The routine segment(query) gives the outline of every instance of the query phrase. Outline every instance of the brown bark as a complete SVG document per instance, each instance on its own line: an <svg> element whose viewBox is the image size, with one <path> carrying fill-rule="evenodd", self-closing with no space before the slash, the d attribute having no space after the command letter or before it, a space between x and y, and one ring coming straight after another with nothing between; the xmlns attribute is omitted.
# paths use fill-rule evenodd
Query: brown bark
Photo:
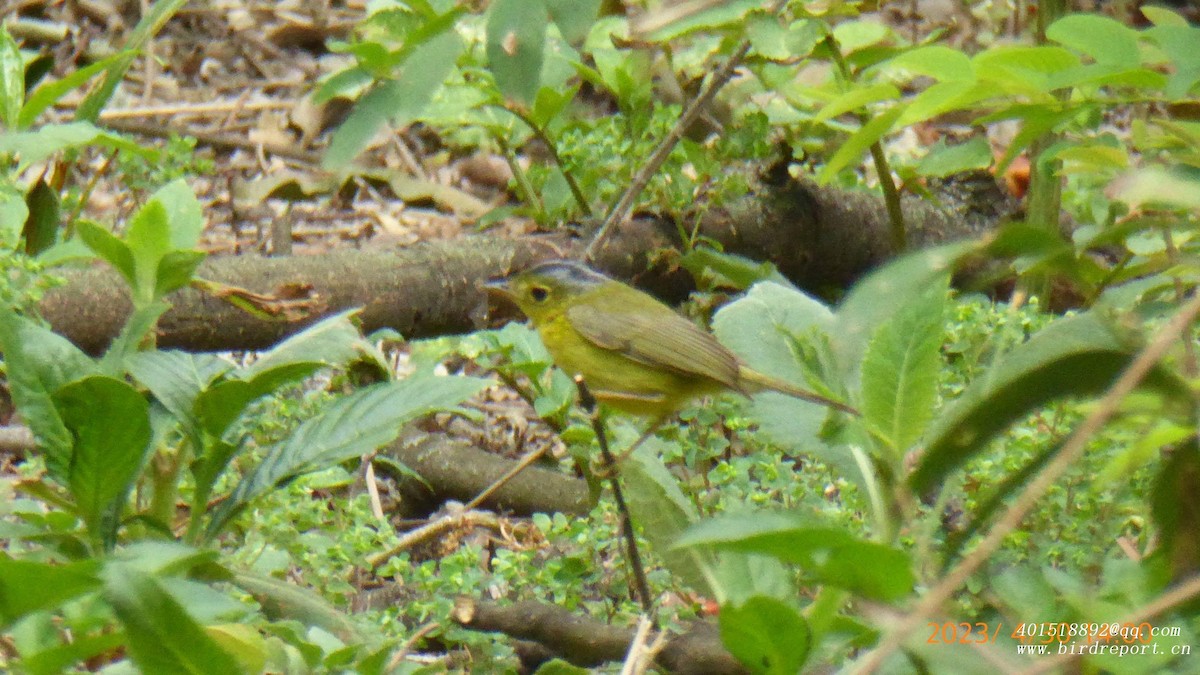
<svg viewBox="0 0 1200 675"><path fill-rule="evenodd" d="M515 462L461 441L449 440L442 436L421 434L395 443L385 452L420 475L424 482L408 477L400 477L399 487L404 498L405 516L423 516L435 510L449 499L466 503L482 492L514 466ZM499 513L527 516L534 514L558 512L582 516L589 512L594 503L585 480L566 476L557 471L532 466L524 469L480 506Z"/></svg>
<svg viewBox="0 0 1200 675"><path fill-rule="evenodd" d="M565 230L550 234L508 239L479 235L452 241L431 242L396 251L344 250L311 257L269 258L246 256L209 259L200 269L200 277L267 295L298 287L311 289L314 314L298 321L265 320L191 288L170 296L173 307L159 322L159 347L201 351L265 349L330 312L359 306L365 332L388 326L411 338L469 331L480 327L486 300L477 284L543 259L577 256L587 242ZM844 287L892 255L884 204L872 194L824 187L785 176L764 177L747 197L705 213L699 233L722 244L726 251L773 262L787 276L808 290ZM100 265L64 272L69 283L47 294L39 309L54 329L90 353L102 352L117 334L130 312L128 293L115 272ZM632 219L599 247L593 264L617 277L633 281L671 301L681 299L692 286L685 272L653 265L655 253L679 248L678 227L664 220L645 216ZM946 200L939 207L913 197L904 201L912 248L980 234L996 223L1007 204L989 179L971 184L978 193L971 198Z"/></svg>
<svg viewBox="0 0 1200 675"><path fill-rule="evenodd" d="M479 631L500 632L521 640L535 643L573 664L583 667L593 667L604 663L623 660L635 633L635 628L613 626L576 614L558 606L532 601L503 605L467 598L458 598L451 617L461 625ZM694 623L685 634L671 637L657 656L656 663L670 672L690 675L740 673L747 672L722 646L715 627L705 623ZM528 653L538 654L540 650L526 649Z"/></svg>

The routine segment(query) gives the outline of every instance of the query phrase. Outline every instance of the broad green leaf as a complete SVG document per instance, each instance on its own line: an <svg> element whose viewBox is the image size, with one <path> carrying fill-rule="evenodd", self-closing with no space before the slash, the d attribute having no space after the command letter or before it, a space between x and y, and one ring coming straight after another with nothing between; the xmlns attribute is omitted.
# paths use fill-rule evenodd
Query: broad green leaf
<svg viewBox="0 0 1200 675"><path fill-rule="evenodd" d="M770 281L786 286L792 285L772 263L755 261L740 255L721 252L705 247L691 250L683 255L678 263L698 281L702 288L714 286L729 287L744 290L761 281Z"/></svg>
<svg viewBox="0 0 1200 675"><path fill-rule="evenodd" d="M578 92L580 86L577 84L563 89L544 86L540 87L536 96L529 117L537 124L544 127L556 118L570 102Z"/></svg>
<svg viewBox="0 0 1200 675"><path fill-rule="evenodd" d="M91 376L61 387L53 396L64 424L74 438L69 470L68 485L80 513L94 541L108 550L114 545L125 503L150 449L151 432L147 400L125 381L103 376Z"/></svg>
<svg viewBox="0 0 1200 675"><path fill-rule="evenodd" d="M125 54L117 53L68 73L60 79L42 84L30 92L18 118L17 127L23 129L30 127L39 115L71 91L81 86L98 73L108 68Z"/></svg>
<svg viewBox="0 0 1200 675"><path fill-rule="evenodd" d="M110 264L125 280L132 287L136 282L136 264L132 252L126 242L99 225L88 221L81 221L76 224L76 230L80 238L92 252Z"/></svg>
<svg viewBox="0 0 1200 675"><path fill-rule="evenodd" d="M833 34L843 55L849 55L859 50L878 45L888 39L891 35L891 29L882 22L863 19L858 20L842 21L834 27Z"/></svg>
<svg viewBox="0 0 1200 675"><path fill-rule="evenodd" d="M1138 209L1148 206L1158 206L1187 209L1195 213L1200 213L1200 181L1191 174L1182 171L1174 172L1158 167L1148 167L1125 174L1113 182L1109 189L1112 198L1128 204L1131 209Z"/></svg>
<svg viewBox="0 0 1200 675"><path fill-rule="evenodd" d="M360 311L352 308L330 316L292 336L270 350L244 370L238 373L238 377L245 380L254 380L281 366L290 366L298 364L314 364L322 366L338 366L355 357L363 345L361 335L350 319Z"/></svg>
<svg viewBox="0 0 1200 675"><path fill-rule="evenodd" d="M943 275L942 279L928 286L922 294L909 302L894 316L877 329L867 348L862 365L862 411L865 419L896 453L903 453L920 437L932 416L936 400L945 301L948 290L949 275Z"/></svg>
<svg viewBox="0 0 1200 675"><path fill-rule="evenodd" d="M1130 162L1129 155L1124 148L1105 145L1097 143L1088 145L1086 142L1063 147L1055 152L1047 152L1048 156L1057 158L1063 162L1062 173L1110 174L1114 170L1127 168Z"/></svg>
<svg viewBox="0 0 1200 675"><path fill-rule="evenodd" d="M772 282L757 283L743 298L724 306L713 319L713 330L719 340L737 354L752 368L806 388L825 389L823 378L837 369L835 364L820 363L819 345L832 333L833 315L823 303L793 288ZM837 464L836 457L827 457L820 451L828 446L818 441L819 433L829 413L825 408L778 393L765 392L752 397L752 416L768 436L790 448L817 452ZM836 398L837 393L824 391Z"/></svg>
<svg viewBox="0 0 1200 675"><path fill-rule="evenodd" d="M1070 396L1095 396L1106 390L1134 358L1134 349L1118 336L1113 327L1093 311L1056 321L1008 354L968 387L959 399L934 422L926 441L926 449L909 481L915 492L922 493L938 483L949 473L985 447L987 442L1014 422L1054 400ZM1179 402L1191 397L1186 386L1163 370L1153 372L1146 383Z"/></svg>
<svg viewBox="0 0 1200 675"><path fill-rule="evenodd" d="M976 244L969 242L958 242L908 254L873 272L854 286L837 310L835 320L829 332L835 339L832 344L839 361L849 374L857 372L868 341L881 324L889 320L906 304L953 269L958 259L975 248Z"/></svg>
<svg viewBox="0 0 1200 675"><path fill-rule="evenodd" d="M786 62L809 55L824 29L815 21L801 20L793 22L789 25L782 23L780 17L760 12L754 12L747 17L744 28L745 35L758 55L773 61Z"/></svg>
<svg viewBox="0 0 1200 675"><path fill-rule="evenodd" d="M713 597L721 604L739 605L753 597L765 596L787 601L798 597L794 571L787 567L777 558L760 554L723 551L717 556L717 564L712 574Z"/></svg>
<svg viewBox="0 0 1200 675"><path fill-rule="evenodd" d="M1200 29L1195 26L1164 26L1145 31L1148 38L1168 55L1175 66L1175 73L1171 77L1170 82L1163 93L1169 101L1186 96L1195 90L1196 83L1200 82L1200 54L1196 48L1196 40L1200 40Z"/></svg>
<svg viewBox="0 0 1200 675"><path fill-rule="evenodd" d="M174 250L183 250L194 249L199 242L204 226L204 219L201 205L184 179L180 178L167 184L156 191L150 200L160 202L166 211L170 230L170 247Z"/></svg>
<svg viewBox="0 0 1200 675"><path fill-rule="evenodd" d="M739 605L722 605L718 618L722 640L727 650L753 672L768 675L793 675L801 671L811 647L811 632L805 619L792 605L778 599L758 595Z"/></svg>
<svg viewBox="0 0 1200 675"><path fill-rule="evenodd" d="M104 78L80 103L76 111L76 120L95 122L124 77L127 70L132 64L137 54L174 14L186 4L187 0L157 0L148 7L135 27L129 34L123 47L126 51L107 68Z"/></svg>
<svg viewBox="0 0 1200 675"><path fill-rule="evenodd" d="M22 652L20 662L23 671L33 675L58 675L77 669L77 664L107 652L112 653L123 648L126 638L122 631L107 631L96 634L73 635L71 641L32 653Z"/></svg>
<svg viewBox="0 0 1200 675"><path fill-rule="evenodd" d="M454 31L447 30L416 48L400 66L400 73L396 78L379 84L360 99L349 116L334 134L324 160L326 168L338 168L346 165L361 151L388 121L398 128L405 127L420 116L437 90L449 76L465 44Z"/></svg>
<svg viewBox="0 0 1200 675"><path fill-rule="evenodd" d="M208 578L225 580L229 575L228 571L216 564L220 554L213 549L199 549L176 541L162 540L141 540L128 544L113 552L111 558L130 565L144 572L160 576L168 575L172 576L185 575L202 566ZM213 574L214 568L220 574Z"/></svg>
<svg viewBox="0 0 1200 675"><path fill-rule="evenodd" d="M154 294L157 299L163 297L190 284L195 277L196 270L208 255L202 251L194 250L175 250L166 252L160 260L156 270Z"/></svg>
<svg viewBox="0 0 1200 675"><path fill-rule="evenodd" d="M487 27L486 49L489 68L502 95L508 100L515 101L524 107L531 105L539 88L545 47L547 20L547 9L543 0L495 0L490 6Z"/></svg>
<svg viewBox="0 0 1200 675"><path fill-rule="evenodd" d="M1112 18L1098 14L1074 14L1061 18L1046 29L1046 38L1090 56L1096 63L1124 66L1131 66L1140 63L1137 32Z"/></svg>
<svg viewBox="0 0 1200 675"><path fill-rule="evenodd" d="M18 241L29 214L29 210L25 200L25 196L13 186L8 187L0 187L0 244L10 245Z"/></svg>
<svg viewBox="0 0 1200 675"><path fill-rule="evenodd" d="M741 298L722 307L713 318L713 331L720 340L754 368L785 380L803 383L805 372L798 362L794 340L813 332L828 333L833 326L834 316L826 305L799 290L771 281L765 281L756 284Z"/></svg>
<svg viewBox="0 0 1200 675"><path fill-rule="evenodd" d="M896 121L905 110L907 105L898 103L875 115L841 145L817 176L819 182L828 183L842 170L860 161L863 155L877 142L892 130Z"/></svg>
<svg viewBox="0 0 1200 675"><path fill-rule="evenodd" d="M272 650L266 639L256 628L246 624L227 623L219 625L208 625L206 631L219 647L233 656L238 662L243 673L259 673L266 672L267 659Z"/></svg>
<svg viewBox="0 0 1200 675"><path fill-rule="evenodd" d="M761 8L761 3L756 0L730 0L726 2L708 3L699 9L684 10L678 17L640 37L646 41L664 43L697 32L718 30L741 25L748 13Z"/></svg>
<svg viewBox="0 0 1200 675"><path fill-rule="evenodd" d="M711 568L716 564L715 556L708 552L672 550L669 545L699 517L694 506L681 491L677 480L663 464L651 437L621 467L621 476L625 485L628 504L633 520L640 528L653 549L672 573L693 589L710 595L712 591L705 576L705 567Z"/></svg>
<svg viewBox="0 0 1200 675"><path fill-rule="evenodd" d="M64 124L46 125L32 131L23 131L0 134L0 153L15 153L20 158L20 169L37 163L62 150L97 145L117 149L147 158L147 152L137 144L112 133L100 129L89 123L83 122Z"/></svg>
<svg viewBox="0 0 1200 675"><path fill-rule="evenodd" d="M799 566L817 582L826 583L875 599L893 601L907 595L912 589L915 580L907 553L881 544L859 540L842 529L814 524L808 519L792 513L768 512L716 517L693 525L676 543L675 548L702 547L768 555Z"/></svg>
<svg viewBox="0 0 1200 675"><path fill-rule="evenodd" d="M196 399L214 378L233 369L233 365L217 356L208 354L191 354L186 352L155 350L131 354L127 357L125 365L129 373L143 386L179 421L184 432L194 444L194 451L199 452L201 445L201 436L195 412Z"/></svg>
<svg viewBox="0 0 1200 675"><path fill-rule="evenodd" d="M24 62L18 46L4 25L0 25L0 122L5 129L12 130L18 128L20 111L24 103L25 95L25 73Z"/></svg>
<svg viewBox="0 0 1200 675"><path fill-rule="evenodd" d="M897 126L909 126L951 111L977 109L979 102L997 97L1002 93L992 84L969 80L952 80L931 85L910 100L904 112L897 121Z"/></svg>
<svg viewBox="0 0 1200 675"><path fill-rule="evenodd" d="M39 178L26 196L27 218L22 229L22 234L25 244L25 254L32 256L36 256L52 247L57 241L61 216L60 211L60 202L58 193L45 182L44 178Z"/></svg>
<svg viewBox="0 0 1200 675"><path fill-rule="evenodd" d="M11 559L0 554L0 629L6 628L15 621L35 611L54 609L68 600L99 589L98 562L92 559L57 564Z"/></svg>
<svg viewBox="0 0 1200 675"><path fill-rule="evenodd" d="M315 591L279 579L246 573L237 573L231 581L251 595L262 605L266 615L273 619L294 619L308 626L316 626L347 642L357 642L362 640L352 620L334 607Z"/></svg>
<svg viewBox="0 0 1200 675"><path fill-rule="evenodd" d="M587 36L597 16L603 0L545 0L546 7L553 22L557 25L564 40L569 44L578 47Z"/></svg>
<svg viewBox="0 0 1200 675"><path fill-rule="evenodd" d="M823 122L846 113L864 108L869 104L880 101L900 99L900 92L894 85L886 83L880 83L863 87L856 87L839 96L825 105L813 118L814 123Z"/></svg>
<svg viewBox="0 0 1200 675"><path fill-rule="evenodd" d="M1177 13L1160 6L1148 5L1138 9L1147 20L1156 27L1170 26L1173 27L1187 27L1188 23L1186 19Z"/></svg>
<svg viewBox="0 0 1200 675"><path fill-rule="evenodd" d="M219 532L233 515L253 499L280 484L303 474L372 452L395 439L402 425L419 416L455 405L489 385L490 381L474 378L419 375L402 381L381 383L356 392L333 403L303 423L286 439L268 449L261 464L241 482L213 516L208 530L210 538Z"/></svg>
<svg viewBox="0 0 1200 675"><path fill-rule="evenodd" d="M105 597L114 610L128 637L128 648L131 659L143 673L183 674L236 673L241 672L238 662L228 652L224 651L152 575L127 563L110 562L103 571Z"/></svg>
<svg viewBox="0 0 1200 675"><path fill-rule="evenodd" d="M159 266L165 254L171 250L170 228L166 209L162 202L152 200L143 205L133 216L129 224L124 238L134 259L135 281L131 290L135 300L134 305L147 304L154 299L157 286Z"/></svg>
<svg viewBox="0 0 1200 675"><path fill-rule="evenodd" d="M984 169L991 165L993 157L988 141L984 136L977 136L967 141L956 145L946 146L943 138L921 159L916 168L918 174L923 176L944 177L972 170Z"/></svg>
<svg viewBox="0 0 1200 675"><path fill-rule="evenodd" d="M0 351L4 355L8 385L17 409L33 434L51 477L61 484L67 485L73 440L53 400L53 394L69 382L88 376L97 371L94 362L66 339L31 321L8 311L0 311Z"/></svg>
<svg viewBox="0 0 1200 675"><path fill-rule="evenodd" d="M960 81L974 81L974 73L970 59L961 51L940 45L929 45L903 52L881 64L880 69L889 74L903 75L907 80L917 76L926 76L939 82Z"/></svg>
<svg viewBox="0 0 1200 675"><path fill-rule="evenodd" d="M1046 46L1008 46L990 48L979 53L971 60L978 81L992 84L1011 94L1019 93L1032 94L1050 92L1049 79L1059 73L1080 66L1079 58L1063 48Z"/></svg>

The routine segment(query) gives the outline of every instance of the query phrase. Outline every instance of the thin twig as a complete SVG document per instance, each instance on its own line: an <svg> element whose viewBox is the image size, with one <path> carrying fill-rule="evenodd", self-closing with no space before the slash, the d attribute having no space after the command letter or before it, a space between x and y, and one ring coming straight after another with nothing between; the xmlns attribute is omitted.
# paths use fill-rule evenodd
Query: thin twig
<svg viewBox="0 0 1200 675"><path fill-rule="evenodd" d="M542 444L539 448L528 453L512 468L466 504L466 509L475 509L494 494L515 477L547 453L548 445Z"/></svg>
<svg viewBox="0 0 1200 675"><path fill-rule="evenodd" d="M584 252L583 260L592 260L601 244L609 235L610 231L627 217L638 197L692 124L709 105L721 88L728 82L751 48L751 43L747 40L742 43L734 53L712 77L693 102L685 108L675 125L634 177L618 201L609 212ZM771 9L770 14L779 14L787 4L787 0L776 0Z"/></svg>
<svg viewBox="0 0 1200 675"><path fill-rule="evenodd" d="M998 550L1005 537L1017 528L1039 499L1082 455L1087 443L1116 412L1123 399L1130 394L1155 365L1162 359L1200 312L1200 293L1194 297L1167 322L1127 368L1066 442L1058 453L1037 476L1033 478L1004 515L991 529L974 550L946 575L940 583L925 594L909 614L896 626L886 634L878 646L863 658L854 672L869 673L877 671L886 659L912 631L924 624L926 617L931 616Z"/></svg>
<svg viewBox="0 0 1200 675"><path fill-rule="evenodd" d="M621 488L616 459L610 451L596 400L588 389L582 377L577 375L574 380L579 393L581 405L588 411L596 435L621 521L623 535L626 540L628 556L641 606L645 614L651 615L653 605L647 581L638 548L631 515Z"/></svg>
<svg viewBox="0 0 1200 675"><path fill-rule="evenodd" d="M542 141L548 152L569 186L573 196L584 215L590 217L592 214L592 210L573 174L567 170L565 165L558 152L557 145L544 129L525 113L514 107L498 104L492 105L513 115L526 124L538 139Z"/></svg>

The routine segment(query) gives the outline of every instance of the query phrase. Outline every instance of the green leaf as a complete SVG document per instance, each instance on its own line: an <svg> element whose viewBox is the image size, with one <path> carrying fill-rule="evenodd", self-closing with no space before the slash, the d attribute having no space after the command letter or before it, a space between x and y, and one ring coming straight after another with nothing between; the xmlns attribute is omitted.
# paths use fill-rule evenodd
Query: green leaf
<svg viewBox="0 0 1200 675"><path fill-rule="evenodd" d="M718 618L723 645L752 672L767 675L793 675L800 672L810 650L812 637L807 621L789 604L771 597L756 596L739 606L729 605L721 607Z"/></svg>
<svg viewBox="0 0 1200 675"><path fill-rule="evenodd" d="M990 48L979 53L972 60L972 65L979 81L1001 88L997 93L1020 94L1050 93L1049 79L1061 72L1080 66L1080 59L1072 53L1059 47L1039 46L1006 46Z"/></svg>
<svg viewBox="0 0 1200 675"><path fill-rule="evenodd" d="M6 26L0 25L0 123L7 129L12 130L18 128L20 111L25 99L25 86L24 82L25 72L24 63L18 46L9 33Z"/></svg>
<svg viewBox="0 0 1200 675"><path fill-rule="evenodd" d="M142 672L149 673L203 675L210 673L241 673L238 661L221 648L153 576L128 563L110 562L103 571L105 597L112 606L128 637L129 656Z"/></svg>
<svg viewBox="0 0 1200 675"><path fill-rule="evenodd" d="M882 324L886 322L912 299L921 295L929 285L936 283L948 272L952 270L960 257L977 247L973 242L958 242L907 254L874 271L855 285L840 305L829 333L837 338L832 343L839 362L851 372L855 372L870 339Z"/></svg>
<svg viewBox="0 0 1200 675"><path fill-rule="evenodd" d="M813 525L811 521L796 514L775 512L757 512L715 518L693 525L676 543L676 548L706 547L767 555L799 566L816 580L857 593L869 598L890 601L904 597L911 591L915 580L907 553L881 544L858 540L842 529Z"/></svg>
<svg viewBox="0 0 1200 675"><path fill-rule="evenodd" d="M52 395L67 383L94 373L97 369L92 360L66 339L31 321L8 311L0 311L0 351L4 355L9 389L17 409L31 430L45 461L50 476L61 484L67 484L73 438L65 425L53 400Z"/></svg>
<svg viewBox="0 0 1200 675"><path fill-rule="evenodd" d="M730 0L726 2L704 3L698 11L694 8L684 10L679 17L641 37L645 41L665 43L693 33L704 31L713 31L741 25L748 13L761 8L761 3L756 0Z"/></svg>
<svg viewBox="0 0 1200 675"><path fill-rule="evenodd" d="M597 17L603 0L545 0L546 7L553 22L557 25L564 41L577 48L586 38Z"/></svg>
<svg viewBox="0 0 1200 675"><path fill-rule="evenodd" d="M932 416L936 400L942 338L944 308L949 280L948 273L911 301L894 316L878 328L867 348L862 365L862 411L865 419L897 454L904 452L920 437Z"/></svg>
<svg viewBox="0 0 1200 675"><path fill-rule="evenodd" d="M988 441L1014 422L1054 400L1069 396L1093 396L1104 392L1132 360L1135 350L1118 336L1113 327L1093 311L1056 321L1004 357L982 377L972 383L957 401L935 422L927 438L926 449L909 481L915 492L922 493L937 484L946 475L985 447ZM1164 370L1155 370L1145 383L1180 401L1190 398L1187 387Z"/></svg>
<svg viewBox="0 0 1200 675"><path fill-rule="evenodd" d="M40 610L55 609L64 602L99 589L100 581L97 575L98 562L90 559L74 562L53 564L23 560L13 560L0 554L0 629L6 628L15 621L29 614Z"/></svg>
<svg viewBox="0 0 1200 675"><path fill-rule="evenodd" d="M1072 48L1091 57L1096 63L1123 66L1130 66L1140 63L1137 32L1112 18L1098 14L1072 14L1056 21L1046 29L1046 38Z"/></svg>
<svg viewBox="0 0 1200 675"><path fill-rule="evenodd" d="M17 123L17 128L24 129L30 127L39 115L71 91L83 85L96 74L108 68L126 54L120 52L68 73L60 79L42 84L30 93L20 113Z"/></svg>
<svg viewBox="0 0 1200 675"><path fill-rule="evenodd" d="M144 205L133 216L126 231L125 240L134 259L135 281L131 290L135 298L134 305L147 304L154 299L159 265L165 254L171 250L170 230L166 208L160 201L151 200Z"/></svg>
<svg viewBox="0 0 1200 675"><path fill-rule="evenodd" d="M756 370L804 387L825 390L823 377L837 367L832 364L812 363L813 358L804 350L815 342L822 342L832 333L833 315L823 303L793 288L769 281L756 284L744 297L723 307L714 317L713 330L718 339ZM816 442L828 413L827 409L781 394L765 392L752 397L752 416L768 436L790 448L805 449L826 448L827 444Z"/></svg>
<svg viewBox="0 0 1200 675"><path fill-rule="evenodd" d="M962 81L973 81L975 78L970 59L961 51L940 45L929 45L903 52L881 64L880 69L886 73L911 79L917 76L929 77L939 82Z"/></svg>
<svg viewBox="0 0 1200 675"><path fill-rule="evenodd" d="M193 443L195 452L200 452L201 446L200 428L194 409L197 398L213 379L232 369L233 365L215 355L155 350L130 354L124 362L128 372L143 386L179 421L184 432Z"/></svg>
<svg viewBox="0 0 1200 675"><path fill-rule="evenodd" d="M157 298L163 297L179 289L189 285L195 277L196 270L208 255L202 251L177 250L166 252L160 260L156 272L154 293Z"/></svg>
<svg viewBox="0 0 1200 675"><path fill-rule="evenodd" d="M700 247L687 252L681 257L679 264L690 273L700 284L702 288L715 287L729 287L744 290L761 281L772 281L785 286L791 285L772 263L755 261L740 255L721 252L705 247Z"/></svg>
<svg viewBox="0 0 1200 675"><path fill-rule="evenodd" d="M905 110L906 104L897 104L875 115L841 145L817 176L818 181L825 183L829 182L843 169L860 160L873 144L877 142L892 130L896 121Z"/></svg>
<svg viewBox="0 0 1200 675"><path fill-rule="evenodd" d="M101 226L89 221L78 221L76 225L76 230L80 239L86 244L89 249L112 266L131 287L136 283L136 264L132 252L126 243Z"/></svg>
<svg viewBox="0 0 1200 675"><path fill-rule="evenodd" d="M193 249L198 245L205 223L201 206L185 179L179 178L159 188L150 199L161 203L166 211L170 232L170 249L175 250Z"/></svg>
<svg viewBox="0 0 1200 675"><path fill-rule="evenodd" d="M334 134L324 160L326 168L342 167L351 161L389 120L398 128L405 127L420 116L437 90L449 76L464 45L455 32L447 30L416 48L400 66L400 72L396 79L379 84L360 99L346 120Z"/></svg>
<svg viewBox="0 0 1200 675"><path fill-rule="evenodd" d="M117 530L126 500L149 452L151 436L148 404L142 395L126 382L106 376L91 376L64 386L55 393L54 400L59 409L64 424L74 437L68 480L70 491L94 541L108 551L116 543Z"/></svg>
<svg viewBox="0 0 1200 675"><path fill-rule="evenodd" d="M316 626L347 642L358 642L362 640L352 620L326 601L314 591L280 580L248 573L237 573L231 582L253 596L263 607L265 614L275 620L285 618L298 620L308 626Z"/></svg>
<svg viewBox="0 0 1200 675"><path fill-rule="evenodd" d="M950 146L945 145L944 139L940 139L927 155L921 159L916 168L918 174L925 176L944 177L972 170L984 169L991 165L993 157L988 141L984 136L977 136L965 142Z"/></svg>
<svg viewBox="0 0 1200 675"><path fill-rule="evenodd" d="M539 88L545 46L547 9L543 0L496 0L491 3L487 25L486 50L489 68L502 95L527 107L532 103Z"/></svg>
<svg viewBox="0 0 1200 675"><path fill-rule="evenodd" d="M621 467L621 476L625 484L628 504L634 522L638 524L653 550L659 554L667 568L678 578L696 591L708 594L712 592L704 573L704 568L716 566L715 556L708 552L684 551L668 548L699 516L694 506L681 491L677 481L663 464L655 447L656 439L650 438Z"/></svg>
<svg viewBox="0 0 1200 675"><path fill-rule="evenodd" d="M311 364L319 366L339 366L356 356L364 346L360 333L350 320L360 310L352 309L343 311L325 318L301 332L290 337L264 354L250 366L237 374L239 378L247 381L257 379L282 366L293 366L299 364Z"/></svg>
<svg viewBox="0 0 1200 675"><path fill-rule="evenodd" d="M849 112L864 108L869 104L881 101L897 100L900 96L900 92L894 85L886 83L880 83L872 85L854 88L826 104L813 118L814 123L820 123Z"/></svg>
<svg viewBox="0 0 1200 675"><path fill-rule="evenodd" d="M188 0L157 0L145 10L139 22L130 33L123 47L126 51L106 69L104 80L85 97L76 110L76 120L95 122L120 83L124 79L125 73L132 64L137 54L174 14L185 4Z"/></svg>
<svg viewBox="0 0 1200 675"><path fill-rule="evenodd" d="M419 416L455 405L491 384L488 380L463 377L439 377L420 375L402 381L377 384L340 399L300 425L291 436L268 449L262 463L241 482L213 516L208 531L209 536L215 536L234 514L253 499L280 484L303 474L372 452L395 439L402 425Z"/></svg>
<svg viewBox="0 0 1200 675"><path fill-rule="evenodd" d="M22 229L22 236L25 242L25 251L27 255L36 256L53 246L57 239L60 221L60 201L57 192L48 185L43 178L39 178L26 196L27 218Z"/></svg>
<svg viewBox="0 0 1200 675"><path fill-rule="evenodd" d="M45 125L34 131L23 131L0 134L0 153L14 153L20 158L20 169L35 164L62 150L97 145L120 150L144 157L148 156L148 152L136 144L115 134L99 129L90 123L77 122L73 123Z"/></svg>

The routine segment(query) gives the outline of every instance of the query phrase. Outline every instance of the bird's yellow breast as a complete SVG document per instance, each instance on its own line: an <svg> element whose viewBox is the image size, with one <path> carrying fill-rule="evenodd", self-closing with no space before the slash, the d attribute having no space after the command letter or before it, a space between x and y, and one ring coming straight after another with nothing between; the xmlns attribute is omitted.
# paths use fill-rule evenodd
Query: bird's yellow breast
<svg viewBox="0 0 1200 675"><path fill-rule="evenodd" d="M659 418L671 415L693 398L720 390L721 386L713 380L656 367L633 359L615 350L599 347L578 332L562 313L543 317L534 323L543 342L557 365L571 376L581 375L589 390L600 401L618 410L631 414Z"/></svg>

